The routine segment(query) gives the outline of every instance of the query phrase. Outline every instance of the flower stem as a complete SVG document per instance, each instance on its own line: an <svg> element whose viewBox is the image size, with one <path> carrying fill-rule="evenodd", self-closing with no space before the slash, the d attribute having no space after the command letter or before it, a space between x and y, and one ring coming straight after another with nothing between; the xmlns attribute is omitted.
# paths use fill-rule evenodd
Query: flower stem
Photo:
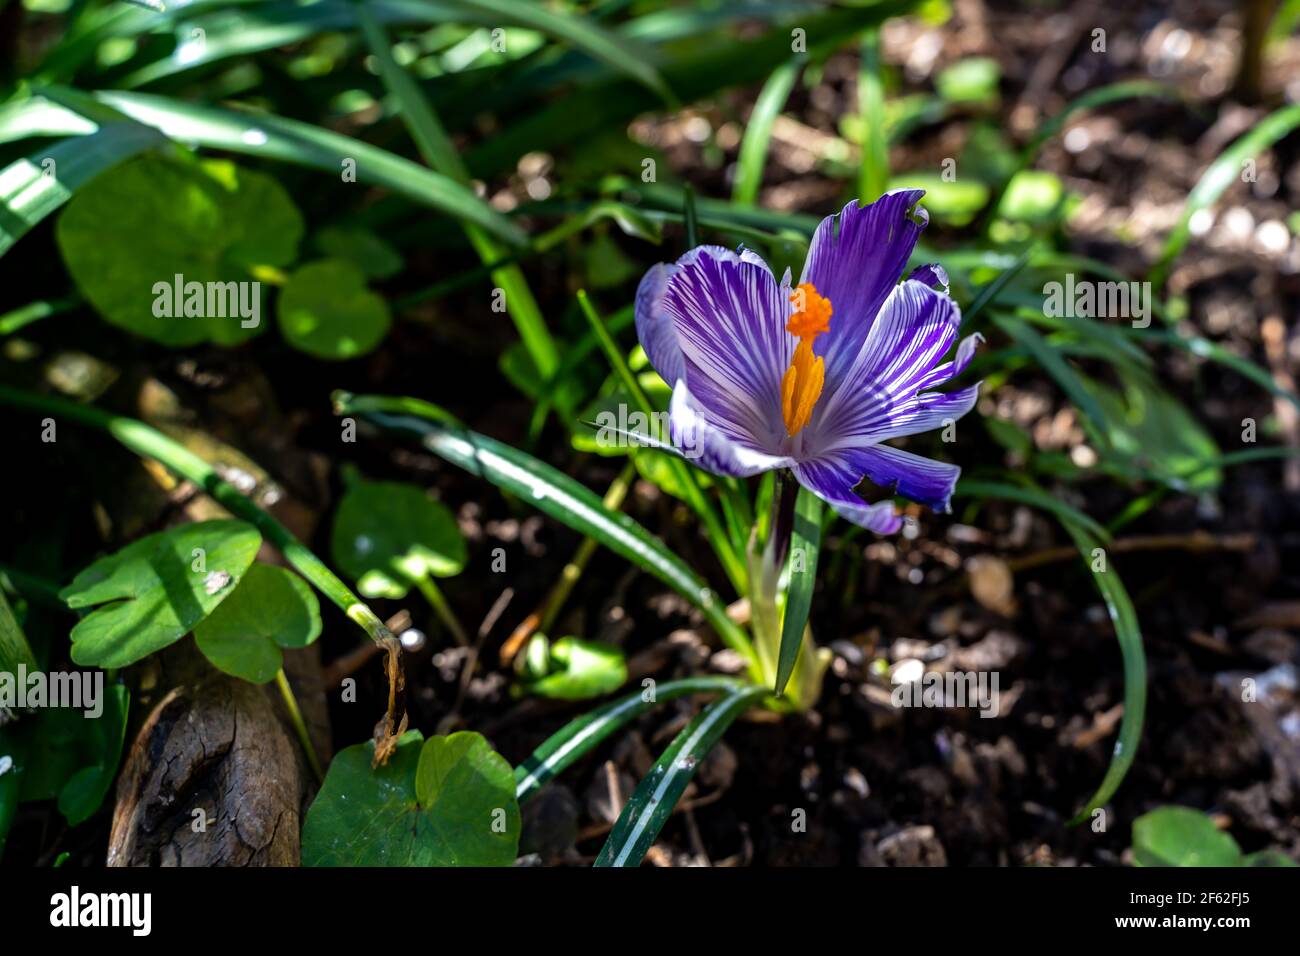
<svg viewBox="0 0 1300 956"><path fill-rule="evenodd" d="M724 527L704 494L694 471L675 455L667 454L667 460L690 506L703 522L706 534L737 593L743 595L747 593L748 580L744 565L733 547ZM577 297L581 308L592 327L610 363L642 412L653 419L655 411L644 391L630 370L623 355L584 290L579 290Z"/></svg>
<svg viewBox="0 0 1300 956"><path fill-rule="evenodd" d="M416 584L421 593L444 625L451 633L458 644L462 646L469 646L469 639L464 629L441 591L431 577L426 574L417 579Z"/></svg>
<svg viewBox="0 0 1300 956"><path fill-rule="evenodd" d="M799 485L784 468L776 472L776 485L772 499L772 513L769 525L770 535L767 543L765 560L769 561L779 575L788 555L794 523L794 515Z"/></svg>
<svg viewBox="0 0 1300 956"><path fill-rule="evenodd" d="M324 776L323 771L292 689L283 668L279 668L275 676L276 683L285 705L288 715L310 767L318 783L323 782Z"/></svg>

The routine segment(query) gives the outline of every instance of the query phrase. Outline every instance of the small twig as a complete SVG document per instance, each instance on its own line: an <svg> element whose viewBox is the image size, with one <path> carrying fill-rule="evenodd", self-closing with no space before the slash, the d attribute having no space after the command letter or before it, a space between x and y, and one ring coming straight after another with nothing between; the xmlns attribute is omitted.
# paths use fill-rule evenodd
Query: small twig
<svg viewBox="0 0 1300 956"><path fill-rule="evenodd" d="M1243 552L1252 550L1256 544L1256 536L1248 533L1218 536L1200 530L1186 534L1176 534L1137 536L1112 540L1107 550L1117 553L1146 551L1179 550L1196 553L1212 551L1232 551ZM1030 569L1079 557L1079 550L1073 547L1064 546L1044 550L1006 562L1013 572Z"/></svg>
<svg viewBox="0 0 1300 956"><path fill-rule="evenodd" d="M450 730L460 718L460 711L472 680L474 671L480 658L483 645L487 637L512 599L514 593L512 588L506 588L498 597L481 623L478 629L475 643L466 656L459 679L457 696L450 711L438 724L438 733L443 734Z"/></svg>
<svg viewBox="0 0 1300 956"><path fill-rule="evenodd" d="M709 794L691 801L681 801L673 808L672 815L707 806L718 801L726 793L726 789L719 789ZM596 823L580 830L575 841L579 843L606 835L613 829L614 823Z"/></svg>
<svg viewBox="0 0 1300 956"><path fill-rule="evenodd" d="M598 543L589 537L583 539L573 557L562 570L559 577L539 606L516 627L499 651L499 661L507 667L535 632L548 632L598 548ZM635 472L634 466L630 461L606 490L602 503L613 512L623 506Z"/></svg>

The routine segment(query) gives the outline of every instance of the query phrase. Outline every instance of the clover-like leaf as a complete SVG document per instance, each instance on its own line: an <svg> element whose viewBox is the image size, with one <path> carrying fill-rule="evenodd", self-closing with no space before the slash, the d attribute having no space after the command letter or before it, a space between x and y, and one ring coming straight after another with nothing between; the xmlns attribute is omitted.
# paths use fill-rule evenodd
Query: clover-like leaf
<svg viewBox="0 0 1300 956"><path fill-rule="evenodd" d="M95 608L72 629L72 658L77 664L105 667L125 667L180 639L230 595L251 565L262 540L255 527L238 520L215 520L189 524L148 536L88 566L59 595L72 609Z"/></svg>
<svg viewBox="0 0 1300 956"><path fill-rule="evenodd" d="M68 270L82 293L109 323L174 348L210 341L229 346L248 340L261 329L262 288L254 288L251 267L288 265L295 257L303 229L302 217L284 189L271 177L223 162L203 163L145 156L118 166L95 179L71 200L57 223L57 241Z"/></svg>
<svg viewBox="0 0 1300 956"><path fill-rule="evenodd" d="M305 647L318 638L322 627L318 601L313 591L299 576L283 568L258 563L250 567L234 593L194 628L195 643L210 662L224 672L254 683L265 683L273 679L283 664L281 649Z"/></svg>
<svg viewBox="0 0 1300 956"><path fill-rule="evenodd" d="M366 354L378 346L388 332L391 322L389 310L384 300L366 287L366 275L352 263L337 258L308 263L295 271L281 292L277 306L278 321L283 335L290 345L317 358L332 360L346 360Z"/></svg>
<svg viewBox="0 0 1300 956"><path fill-rule="evenodd" d="M425 575L448 577L460 573L467 560L466 544L452 512L444 505L429 498L423 490L413 484L356 479L351 483L337 509L332 538L332 555L339 568L356 581L363 596L400 599Z"/></svg>
<svg viewBox="0 0 1300 956"><path fill-rule="evenodd" d="M373 741L346 748L335 755L319 794L308 811L302 834L302 862L304 866L509 866L516 857L520 833L520 817L512 768L480 735L466 731L425 741L417 730L403 736L387 765L372 769Z"/></svg>
<svg viewBox="0 0 1300 956"><path fill-rule="evenodd" d="M521 682L524 690L534 695L565 700L581 700L600 696L615 691L626 682L628 673L623 651L612 644L584 640L571 636L561 638L552 643L539 633L531 641L526 653L518 658L526 669Z"/></svg>

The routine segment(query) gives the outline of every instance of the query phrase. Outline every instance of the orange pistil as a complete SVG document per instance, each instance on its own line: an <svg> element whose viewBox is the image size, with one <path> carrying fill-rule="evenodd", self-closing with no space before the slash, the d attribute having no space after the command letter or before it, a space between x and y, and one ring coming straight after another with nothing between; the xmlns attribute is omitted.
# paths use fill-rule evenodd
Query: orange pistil
<svg viewBox="0 0 1300 956"><path fill-rule="evenodd" d="M796 310L787 323L786 330L800 339L792 360L782 380L782 413L788 435L793 437L807 425L824 385L824 360L813 353L813 343L817 336L828 332L832 307L829 300L818 294L813 284L803 282L789 298Z"/></svg>

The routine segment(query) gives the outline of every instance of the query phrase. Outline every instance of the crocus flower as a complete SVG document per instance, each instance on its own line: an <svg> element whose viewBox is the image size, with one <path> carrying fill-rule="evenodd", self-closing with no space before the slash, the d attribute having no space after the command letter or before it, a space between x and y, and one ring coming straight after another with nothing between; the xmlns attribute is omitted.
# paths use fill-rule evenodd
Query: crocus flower
<svg viewBox="0 0 1300 956"><path fill-rule="evenodd" d="M966 414L977 400L978 384L945 394L934 390L962 372L973 357L979 336L964 338L951 360L939 363L956 340L961 313L946 291L946 275L939 266L921 266L906 281L898 282L928 217L917 205L924 190L898 190L862 208L855 202L822 221L815 233L800 282L792 289L788 269L780 282L756 253L705 245L690 250L675 263L654 265L638 287L635 316L639 339L654 369L673 387L668 434L678 451L711 473L740 478L783 467L846 519L878 533L896 532L902 523L889 499L871 504L854 490L865 480L939 511L947 511L960 468L883 444L888 440L927 431Z"/></svg>

